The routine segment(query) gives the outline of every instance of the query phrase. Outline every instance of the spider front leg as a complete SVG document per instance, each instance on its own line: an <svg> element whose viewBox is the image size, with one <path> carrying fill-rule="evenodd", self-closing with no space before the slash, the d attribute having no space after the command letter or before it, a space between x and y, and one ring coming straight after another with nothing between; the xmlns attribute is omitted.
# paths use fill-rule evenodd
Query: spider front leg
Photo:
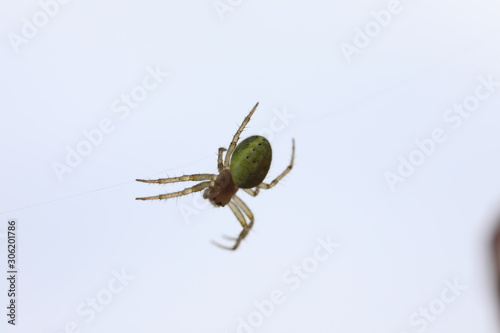
<svg viewBox="0 0 500 333"><path fill-rule="evenodd" d="M229 169L231 156L235 148L241 134L246 126L250 120L251 117L255 111L259 104L258 101L256 104L245 118L243 122L240 126L237 131L234 135L232 140L228 148L226 156L225 155L224 166L225 168Z"/></svg>
<svg viewBox="0 0 500 333"><path fill-rule="evenodd" d="M246 205L240 198L234 195L232 199L235 200L228 203L228 205L239 221L243 228L238 237L236 238L225 236L225 238L236 241L234 247L228 247L221 245L214 241L212 241L213 244L221 248L229 250L236 250L239 246L241 242L247 235L253 226L254 220L254 216L250 209ZM242 210L249 219L248 225L244 216Z"/></svg>
<svg viewBox="0 0 500 333"><path fill-rule="evenodd" d="M218 172L220 173L223 169L223 152L227 150L226 148L220 147L218 151Z"/></svg>
<svg viewBox="0 0 500 333"><path fill-rule="evenodd" d="M218 175L210 174L194 174L190 175L186 175L177 177L165 178L164 178L153 180L136 179L136 181L148 183L170 183L186 181L210 180L215 180L217 176Z"/></svg>
<svg viewBox="0 0 500 333"><path fill-rule="evenodd" d="M206 181L185 189L181 191L170 193L155 196L145 197L139 197L135 199L138 200L147 200L166 199L181 196L183 196L191 193L198 192L208 187L213 186L214 182L215 181Z"/></svg>
<svg viewBox="0 0 500 333"><path fill-rule="evenodd" d="M187 181L207 180L191 187L185 189L181 191L165 194L155 196L145 197L136 198L136 200L145 200L166 199L181 196L200 191L208 187L213 186L215 180L218 175L210 174L196 174L192 175L186 175L178 177L166 178L161 179L151 180L136 179L136 181L148 183L161 183L159 184Z"/></svg>

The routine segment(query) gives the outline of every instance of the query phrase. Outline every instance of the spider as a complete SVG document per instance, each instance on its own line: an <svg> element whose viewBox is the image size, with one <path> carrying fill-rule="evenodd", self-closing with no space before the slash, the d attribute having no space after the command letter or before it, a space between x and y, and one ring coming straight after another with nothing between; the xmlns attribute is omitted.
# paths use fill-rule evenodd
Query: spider
<svg viewBox="0 0 500 333"><path fill-rule="evenodd" d="M153 196L136 198L136 200L144 200L167 199L205 190L202 197L209 200L214 206L219 207L229 206L243 228L238 237L224 237L235 242L234 246L228 247L212 241L214 245L227 250L235 250L239 247L240 243L248 234L254 223L254 215L248 207L235 193L241 188L250 195L256 197L261 189L269 189L275 186L293 167L295 151L295 143L292 138L292 153L290 163L282 173L269 183L263 183L270 167L272 156L272 150L269 141L261 136L250 136L238 144L240 136L259 104L258 102L245 118L235 134L227 150L223 147L219 148L217 164L218 174L196 174L152 180L135 179L137 181L147 183L158 183L162 184L189 181L203 181L181 191ZM224 158L223 153L227 151Z"/></svg>

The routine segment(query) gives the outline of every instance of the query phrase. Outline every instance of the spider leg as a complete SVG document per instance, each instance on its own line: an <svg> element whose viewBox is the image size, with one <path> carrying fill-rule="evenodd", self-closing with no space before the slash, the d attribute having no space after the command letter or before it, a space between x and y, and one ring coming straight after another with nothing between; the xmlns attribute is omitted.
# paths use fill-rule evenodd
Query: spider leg
<svg viewBox="0 0 500 333"><path fill-rule="evenodd" d="M254 220L254 216L250 209L248 207L238 196L234 195L233 194L233 198L239 209L243 211L248 218L249 219L249 223L246 227L242 225L244 229L248 229L245 234L245 236L249 232L253 225ZM230 240L236 241L239 239L236 237L232 237L224 235L223 236L223 237ZM239 240L241 241L244 237ZM258 193L258 188L256 192Z"/></svg>
<svg viewBox="0 0 500 333"><path fill-rule="evenodd" d="M198 184L191 187L185 189L181 191L170 193L155 196L145 197L141 197L135 199L137 200L146 200L165 199L186 195L191 193L198 192L206 188L214 185L214 181L212 180L213 181L209 181L198 183ZM180 177L175 177L178 178L182 178Z"/></svg>
<svg viewBox="0 0 500 333"><path fill-rule="evenodd" d="M243 229L240 233L240 235L236 238L225 236L224 237L231 240L236 241L234 247L228 247L224 246L212 241L213 244L221 248L229 250L236 250L241 242L247 235L251 229L253 225L254 221L254 215L245 203L238 197L235 194L233 197L234 202L232 201L228 204L231 209L239 221L243 228ZM244 216L242 210L249 219L249 223L247 224Z"/></svg>
<svg viewBox="0 0 500 333"><path fill-rule="evenodd" d="M228 205L244 229L246 226L246 221L241 211L237 205L233 202L231 200L228 204ZM212 241L213 244L221 248L230 250L234 250L236 248L227 247L220 244L214 241ZM224 236L224 237L229 238L228 236Z"/></svg>
<svg viewBox="0 0 500 333"><path fill-rule="evenodd" d="M259 190L261 190L257 187L253 188L255 189L249 188L251 189L243 189L245 192L254 197L258 195L259 194Z"/></svg>
<svg viewBox="0 0 500 333"><path fill-rule="evenodd" d="M272 188L274 186L284 177L290 172L294 164L295 146L295 142L293 138L292 143L292 154L290 163L286 169L275 179L270 183L269 184L265 183L260 183L262 184L257 185L257 188L268 189Z"/></svg>
<svg viewBox="0 0 500 333"><path fill-rule="evenodd" d="M235 237L234 237L226 235L222 235L223 238L228 240L235 241L239 238ZM214 244L220 247L222 247L226 249L230 249L232 248L225 247L220 245L213 241L213 243L216 243Z"/></svg>
<svg viewBox="0 0 500 333"><path fill-rule="evenodd" d="M218 168L219 174L223 169L223 158L222 156L224 151L226 151L226 148L220 147L218 151Z"/></svg>
<svg viewBox="0 0 500 333"><path fill-rule="evenodd" d="M233 195L233 197L232 197L235 202L239 207L245 213L249 220L249 227L250 229L253 224L254 220L254 216L250 209L248 207L237 195Z"/></svg>
<svg viewBox="0 0 500 333"><path fill-rule="evenodd" d="M154 180L150 180L136 179L136 181L148 183L170 183L186 181L210 180L215 180L217 177L217 175L211 174L195 174L191 175L187 175L176 177L158 179Z"/></svg>
<svg viewBox="0 0 500 333"><path fill-rule="evenodd" d="M233 137L233 138L229 146L225 157L224 166L227 170L229 167L230 157L232 153L235 148L241 134L244 129L249 121L252 115L256 109L259 104L258 101L256 104L246 117Z"/></svg>

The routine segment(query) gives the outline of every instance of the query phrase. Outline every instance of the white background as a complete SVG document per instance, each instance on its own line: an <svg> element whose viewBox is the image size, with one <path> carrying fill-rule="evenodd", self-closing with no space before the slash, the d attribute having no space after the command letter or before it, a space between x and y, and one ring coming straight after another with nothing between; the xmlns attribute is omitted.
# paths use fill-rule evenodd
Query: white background
<svg viewBox="0 0 500 333"><path fill-rule="evenodd" d="M329 2L312 1L71 1L65 4L32 1L1 2L0 94L2 103L1 140L0 269L6 272L6 222L14 217L18 224L18 271L17 326L6 324L7 284L3 277L0 284L1 324L4 332L318 332L497 332L498 309L491 269L490 239L500 210L500 146L500 85L456 128L442 117L456 104L474 100L480 77L500 80L498 1L401 1L395 8L386 1ZM157 178L187 174L216 172L216 149L228 145L239 124L257 101L261 102L243 136L266 132L275 153L268 181L281 172L290 160L292 137L296 140L296 165L290 174L276 187L254 198L240 194L256 215L255 227L236 252L225 251L210 245L210 240L223 241L222 234L237 235L241 228L228 208L214 208L200 199L201 193L165 201L137 201L133 198L175 191L193 183L151 185L135 182L135 178ZM391 189L384 175L397 172L401 157L407 158L418 149L415 140L427 140L438 127L446 136L408 177ZM53 165L67 165L68 151L86 146L84 132L94 132L103 120L113 127L88 152L58 177ZM138 94L150 68L169 73L127 115L118 111L123 95ZM322 262L313 257L320 239L340 245ZM282 291L281 303L269 307L272 291ZM300 278L290 270L304 264L310 272ZM455 282L466 288L453 296L446 284ZM113 277L122 271L130 278L121 284ZM88 304L94 298L105 304L95 311ZM40 26L30 35L28 25L34 22ZM418 313L430 307L430 320ZM213 7L217 3L228 6L226 11ZM344 53L348 43L356 52ZM267 310L259 310L255 303L267 305ZM389 7L398 13L385 16ZM379 13L380 27L372 11Z"/></svg>

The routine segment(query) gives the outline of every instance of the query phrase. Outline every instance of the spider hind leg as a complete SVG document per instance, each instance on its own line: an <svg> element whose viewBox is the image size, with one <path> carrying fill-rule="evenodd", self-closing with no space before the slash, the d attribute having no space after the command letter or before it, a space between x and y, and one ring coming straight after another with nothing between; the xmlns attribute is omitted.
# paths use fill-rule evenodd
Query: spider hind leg
<svg viewBox="0 0 500 333"><path fill-rule="evenodd" d="M233 194L233 201L229 202L228 205L231 209L240 223L243 228L238 237L234 237L224 236L224 238L235 241L235 243L233 247L224 246L214 241L211 241L214 245L227 250L236 250L239 246L241 242L248 234L253 226L254 222L254 218L253 214L248 207L240 198ZM249 220L248 225L242 212L243 211Z"/></svg>

